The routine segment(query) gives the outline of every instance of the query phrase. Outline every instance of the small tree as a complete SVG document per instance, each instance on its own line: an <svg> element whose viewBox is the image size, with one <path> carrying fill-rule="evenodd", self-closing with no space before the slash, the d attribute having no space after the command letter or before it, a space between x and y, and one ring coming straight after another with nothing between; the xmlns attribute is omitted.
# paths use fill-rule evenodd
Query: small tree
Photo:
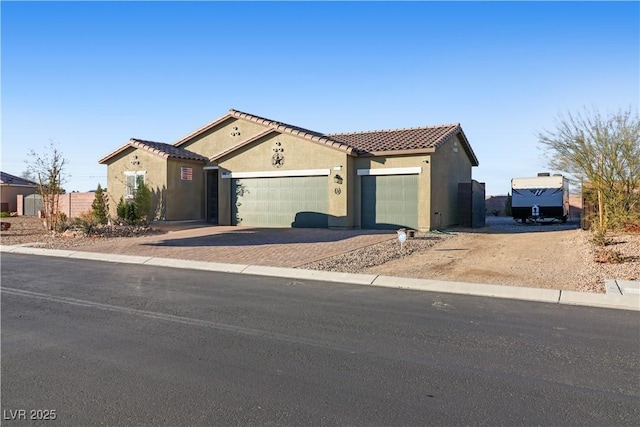
<svg viewBox="0 0 640 427"><path fill-rule="evenodd" d="M550 166L559 171L565 171L572 175L574 183L585 180L597 198L598 210L598 228L603 233L609 228L619 228L627 222L640 221L640 117L630 109L625 111L621 110L607 117L603 117L598 111L587 111L574 115L560 116L557 120L557 129L553 131L545 131L538 134L539 140L545 150Z"/></svg>
<svg viewBox="0 0 640 427"><path fill-rule="evenodd" d="M39 154L32 149L28 153L31 159L27 161L27 171L30 175L35 177L38 184L38 193L42 196L43 200L46 219L46 227L50 230L57 230L60 220L59 213L59 196L65 192L62 186L65 179L64 171L65 167L68 162L63 156L61 152L52 141L43 153Z"/></svg>
<svg viewBox="0 0 640 427"><path fill-rule="evenodd" d="M101 224L106 224L108 220L108 196L103 190L100 184L98 184L95 194L94 202L93 200L92 205L92 217L96 223Z"/></svg>
<svg viewBox="0 0 640 427"><path fill-rule="evenodd" d="M151 205L151 193L145 183L140 183L137 188L135 192L133 203L138 216L138 221L147 221L150 213Z"/></svg>
<svg viewBox="0 0 640 427"><path fill-rule="evenodd" d="M118 217L122 220L129 224L137 224L140 219L135 203L130 201L125 200L121 197L118 204L116 209Z"/></svg>

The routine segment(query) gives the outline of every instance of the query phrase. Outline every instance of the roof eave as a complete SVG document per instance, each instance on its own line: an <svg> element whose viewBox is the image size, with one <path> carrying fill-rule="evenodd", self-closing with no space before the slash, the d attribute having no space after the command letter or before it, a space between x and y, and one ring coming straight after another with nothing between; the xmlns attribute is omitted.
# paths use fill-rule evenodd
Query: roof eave
<svg viewBox="0 0 640 427"><path fill-rule="evenodd" d="M419 149L393 150L378 151L374 151L358 153L358 157L374 157L391 156L406 155L427 154L431 154L435 152L435 148L421 148Z"/></svg>
<svg viewBox="0 0 640 427"><path fill-rule="evenodd" d="M479 161L463 131L460 125L459 129L458 136L460 136L464 145L465 150L468 156L471 161L472 166L479 166Z"/></svg>
<svg viewBox="0 0 640 427"><path fill-rule="evenodd" d="M129 148L133 148L131 143L133 139L133 138L126 143L117 149L108 154L102 158L98 160L99 165L100 164L108 164L110 159L116 156L124 151Z"/></svg>
<svg viewBox="0 0 640 427"><path fill-rule="evenodd" d="M40 185L38 184L17 184L0 182L0 185L10 187L23 187L30 188L37 187Z"/></svg>

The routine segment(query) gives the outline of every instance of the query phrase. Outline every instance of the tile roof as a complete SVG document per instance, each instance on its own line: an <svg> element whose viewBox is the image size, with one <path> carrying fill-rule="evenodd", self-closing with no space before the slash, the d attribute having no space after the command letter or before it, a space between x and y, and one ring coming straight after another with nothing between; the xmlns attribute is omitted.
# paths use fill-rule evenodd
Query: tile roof
<svg viewBox="0 0 640 427"><path fill-rule="evenodd" d="M434 151L451 137L458 134L465 150L469 156L473 165L478 165L478 161L459 123L445 125L389 130L370 131L350 133L325 134L246 113L238 110L230 109L227 117L235 117L262 124L280 132L285 132L343 150L352 155L373 155L396 154Z"/></svg>
<svg viewBox="0 0 640 427"><path fill-rule="evenodd" d="M353 147L358 155L377 155L394 153L422 151L434 151L453 136L459 134L463 145L474 165L479 163L466 138L459 123L444 125L388 130L367 131L363 132L330 134L326 136Z"/></svg>
<svg viewBox="0 0 640 427"><path fill-rule="evenodd" d="M207 157L201 155L185 149L176 147L170 144L158 142L143 140L133 138L129 141L132 146L146 150L165 158L182 159L187 160L204 161L208 161Z"/></svg>
<svg viewBox="0 0 640 427"><path fill-rule="evenodd" d="M3 172L0 172L0 183L9 185L30 186L37 186L38 184L32 181Z"/></svg>
<svg viewBox="0 0 640 427"><path fill-rule="evenodd" d="M311 130L277 121L272 120L257 116L237 110L230 109L229 113L234 117L243 119L265 125L281 133L286 133L310 140L319 143L347 152L349 154L353 154L353 147L340 141L334 139L324 134Z"/></svg>
<svg viewBox="0 0 640 427"><path fill-rule="evenodd" d="M384 130L348 133L325 134L300 127L254 115L231 108L228 113L178 140L171 145L162 143L132 139L142 147L165 157L200 160L204 157L178 147L187 143L194 138L231 119L240 119L264 125L268 130L252 136L238 144L212 156L211 159L218 159L243 146L257 137L262 136L270 130L289 134L343 151L350 155L365 155L373 156L424 153L433 152L451 137L457 135L464 149L474 166L478 166L478 161L459 123L445 125L389 130ZM100 161L101 164L107 159L118 152L117 150ZM183 152L173 152L170 147Z"/></svg>
<svg viewBox="0 0 640 427"><path fill-rule="evenodd" d="M207 162L208 158L194 152L165 143L131 138L128 142L99 160L99 163L103 164L108 162L114 156L131 147L145 150L160 157L165 158L177 159L193 161Z"/></svg>
<svg viewBox="0 0 640 427"><path fill-rule="evenodd" d="M460 128L459 124L446 125L425 127L389 130L367 131L363 132L330 134L329 137L354 147L359 154L364 153L417 149L436 148L443 143Z"/></svg>

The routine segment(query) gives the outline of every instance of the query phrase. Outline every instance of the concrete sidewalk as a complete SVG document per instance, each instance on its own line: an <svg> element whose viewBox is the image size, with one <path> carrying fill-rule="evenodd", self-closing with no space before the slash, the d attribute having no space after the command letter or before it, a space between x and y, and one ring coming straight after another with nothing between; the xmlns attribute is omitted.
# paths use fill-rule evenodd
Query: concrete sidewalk
<svg viewBox="0 0 640 427"><path fill-rule="evenodd" d="M609 282L607 288L607 294L601 294L547 289L446 281L395 277L366 274L353 274L248 264L231 264L215 262L197 261L149 256L48 249L26 246L12 246L0 245L0 252L69 258L176 268L256 275L273 276L304 280L328 281L361 285L457 294L512 299L571 305L587 306L618 309L640 311L640 283L633 281L617 281L615 286L621 291L617 294L609 291Z"/></svg>

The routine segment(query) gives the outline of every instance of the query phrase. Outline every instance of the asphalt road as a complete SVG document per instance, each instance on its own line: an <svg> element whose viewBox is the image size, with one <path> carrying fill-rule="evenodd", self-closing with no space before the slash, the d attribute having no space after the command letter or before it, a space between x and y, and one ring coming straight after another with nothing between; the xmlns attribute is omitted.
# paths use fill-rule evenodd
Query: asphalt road
<svg viewBox="0 0 640 427"><path fill-rule="evenodd" d="M56 417L42 425L395 425L640 425L640 324L637 312L527 302L316 282L296 282L289 279L227 274L10 254L1 258L2 425L34 425L32 418Z"/></svg>

